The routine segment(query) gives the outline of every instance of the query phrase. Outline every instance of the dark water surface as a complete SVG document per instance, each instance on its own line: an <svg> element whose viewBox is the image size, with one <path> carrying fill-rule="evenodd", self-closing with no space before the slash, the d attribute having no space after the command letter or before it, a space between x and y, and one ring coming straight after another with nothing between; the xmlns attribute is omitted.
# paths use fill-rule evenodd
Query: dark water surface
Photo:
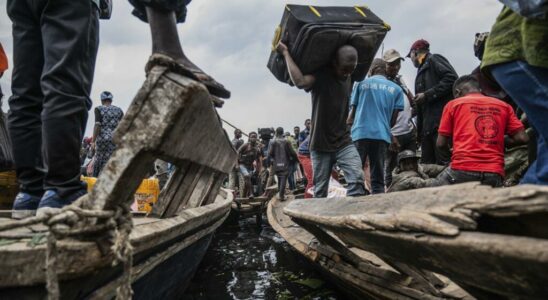
<svg viewBox="0 0 548 300"><path fill-rule="evenodd" d="M261 226L257 226L254 218L230 222L226 222L217 232L193 280L183 296L184 299L287 299L328 299L333 300L346 299L327 282L323 278L306 259L293 250L268 224L265 215Z"/></svg>

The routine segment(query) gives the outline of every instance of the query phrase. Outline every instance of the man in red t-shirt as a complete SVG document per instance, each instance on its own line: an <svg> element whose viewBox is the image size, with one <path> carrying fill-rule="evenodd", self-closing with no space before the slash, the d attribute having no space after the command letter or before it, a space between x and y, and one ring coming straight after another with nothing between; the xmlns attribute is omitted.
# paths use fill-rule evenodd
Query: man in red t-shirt
<svg viewBox="0 0 548 300"><path fill-rule="evenodd" d="M483 184L490 185L494 187L502 186L502 180L504 176L504 147L528 143L528 137L521 122L517 119L511 106L500 100L481 94L479 84L475 77L467 75L456 80L453 88L453 92L456 99L451 101L445 106L438 131L437 147L442 151L449 152L449 138L453 143L453 149L450 167L440 174L437 178L439 185L443 185L474 181L479 181Z"/></svg>

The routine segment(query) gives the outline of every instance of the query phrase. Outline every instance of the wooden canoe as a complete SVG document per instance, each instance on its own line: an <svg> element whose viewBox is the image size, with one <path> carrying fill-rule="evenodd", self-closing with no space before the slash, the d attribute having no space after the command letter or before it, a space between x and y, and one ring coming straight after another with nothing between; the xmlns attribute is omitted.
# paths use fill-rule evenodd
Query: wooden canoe
<svg viewBox="0 0 548 300"><path fill-rule="evenodd" d="M202 84L182 76L167 66L154 66L147 75L146 80L115 132L114 140L117 148L103 170L90 193L77 200L72 206L99 211L110 211L119 212L131 205L135 192L156 158L175 164L175 171L161 192L158 201L148 217L132 217L134 227L129 237L133 250L132 286L135 299L171 299L181 295L205 253L216 228L221 225L230 212L232 194L220 189L226 174L231 171L237 155L221 125L220 119L214 107L215 101ZM121 264L113 267L114 257L111 248L111 235L59 239L57 243L57 262L55 266L62 299L111 299L123 280ZM43 299L46 293L45 253L44 236L49 233L43 225L34 225L0 232L0 298L17 299ZM95 226L96 219L87 219L75 225L80 227ZM23 224L19 221L2 219L11 224ZM68 221L64 226L71 226Z"/></svg>
<svg viewBox="0 0 548 300"><path fill-rule="evenodd" d="M402 262L420 269L430 270L447 276L478 298L485 299L515 298L524 299L548 299L548 187L526 185L501 189L494 189L474 183L355 198L333 199L315 199L311 201L295 201L283 210L295 220L314 225L331 232L347 244L378 254L390 262Z"/></svg>
<svg viewBox="0 0 548 300"><path fill-rule="evenodd" d="M374 254L355 248L348 248L333 236L326 237L327 232L322 233L309 227L308 229L315 232L316 236L299 225L283 212L285 207L294 207L293 202L304 203L314 205L314 200L294 200L291 196L283 203L275 197L270 202L267 210L268 220L270 224L297 252L305 257L345 293L353 299L441 299L445 298L462 299L472 299L462 289L441 277L432 278L437 284L432 284L419 275L412 277L402 273L386 263ZM327 241L327 244L319 241Z"/></svg>
<svg viewBox="0 0 548 300"><path fill-rule="evenodd" d="M223 223L229 212L233 194L221 191L212 204L189 209L174 217L162 219L147 217L134 217L135 228L131 234L131 243L134 248L133 285L135 299L170 299L182 294L198 266L209 245L213 232ZM58 243L59 256L65 258L59 261L57 271L60 281L62 299L80 299L88 297L100 299L109 299L114 295L119 283L121 272L121 268L111 268L112 257L102 253L96 243L71 240L63 240ZM15 240L0 247L0 294L2 299L43 299L46 293L45 284L45 239L41 239L46 228L42 226L33 226L4 234L25 235L29 237ZM36 245L31 246L33 240L38 241Z"/></svg>

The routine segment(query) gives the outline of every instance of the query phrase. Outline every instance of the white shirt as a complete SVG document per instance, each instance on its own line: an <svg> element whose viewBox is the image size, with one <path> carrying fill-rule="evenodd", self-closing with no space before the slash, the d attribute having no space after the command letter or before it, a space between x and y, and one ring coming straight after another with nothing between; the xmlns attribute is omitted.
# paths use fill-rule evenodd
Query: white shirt
<svg viewBox="0 0 548 300"><path fill-rule="evenodd" d="M393 136L399 136L410 133L414 129L413 125L411 121L412 114L411 107L409 100L407 97L407 93L408 89L400 74L395 78L394 82L402 87L405 93L404 102L404 110L399 112L396 124L392 127L391 132Z"/></svg>

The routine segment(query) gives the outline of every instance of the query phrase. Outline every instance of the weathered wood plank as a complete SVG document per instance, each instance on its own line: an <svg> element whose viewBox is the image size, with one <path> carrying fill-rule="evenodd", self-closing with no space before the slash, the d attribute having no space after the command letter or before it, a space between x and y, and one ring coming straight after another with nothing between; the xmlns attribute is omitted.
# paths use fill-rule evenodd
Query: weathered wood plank
<svg viewBox="0 0 548 300"><path fill-rule="evenodd" d="M171 257L205 236L215 231L225 220L228 215L227 214L224 218L220 219L213 225L205 228L177 243L171 246L165 251L157 254L136 266L132 267L132 282L135 282L162 263ZM110 299L115 297L116 290L124 278L120 277L113 280L106 285L98 289L92 294L87 297L90 299Z"/></svg>
<svg viewBox="0 0 548 300"><path fill-rule="evenodd" d="M352 257L359 262L355 266L340 258L341 254L333 249L314 241L314 236L304 229L293 222L287 215L283 214L284 207L296 200L289 199L285 202L281 202L274 198L269 203L267 212L269 223L293 248L336 279L337 283L341 284L345 290L351 290L356 298L371 299L440 299L441 297L430 294L410 286L411 281L408 276L399 273L387 265L380 259L372 254L364 255L364 251L352 252ZM369 261L365 257L374 257L374 261ZM348 249L342 252L352 251Z"/></svg>
<svg viewBox="0 0 548 300"><path fill-rule="evenodd" d="M305 201L294 201L284 211L293 218L319 226L334 233L347 244L375 253L389 261L402 263L443 274L453 280L476 290L509 298L522 297L542 299L548 297L548 237L545 231L548 214L548 188L539 186L520 186L512 188L496 189L472 183L466 184L359 198L337 199L317 199Z"/></svg>
<svg viewBox="0 0 548 300"><path fill-rule="evenodd" d="M176 200L176 195L178 190L189 170L189 166L191 163L187 161L183 161L175 170L160 193L157 203L154 205L150 215L152 217L162 217L174 198Z"/></svg>
<svg viewBox="0 0 548 300"><path fill-rule="evenodd" d="M210 96L204 86L192 80L170 72L164 67L157 66L152 69L114 135L114 140L118 147L104 169L89 196L85 202L85 206L95 209L110 209L121 203L128 204L141 179L145 176L149 165L157 158L182 166L187 160L201 167L228 173L231 169L236 158L236 154L222 127L218 116L210 100ZM166 215L174 215L169 211Z"/></svg>
<svg viewBox="0 0 548 300"><path fill-rule="evenodd" d="M224 197L219 196L213 204L187 210L181 216L165 219L155 219L143 225L136 226L130 236L135 256L157 245L162 244L194 230L214 221L223 219L227 216L232 199L232 193L221 193ZM45 250L45 245L41 244L34 247L29 247L27 239L12 244L0 246L0 287L25 286L40 284L45 282L44 264ZM104 267L110 267L112 260L110 255L104 256L94 242L84 242L68 239L58 242L58 255L64 259L58 261L58 272L60 280L72 279L89 275ZM144 222L148 218L143 218L140 222Z"/></svg>

